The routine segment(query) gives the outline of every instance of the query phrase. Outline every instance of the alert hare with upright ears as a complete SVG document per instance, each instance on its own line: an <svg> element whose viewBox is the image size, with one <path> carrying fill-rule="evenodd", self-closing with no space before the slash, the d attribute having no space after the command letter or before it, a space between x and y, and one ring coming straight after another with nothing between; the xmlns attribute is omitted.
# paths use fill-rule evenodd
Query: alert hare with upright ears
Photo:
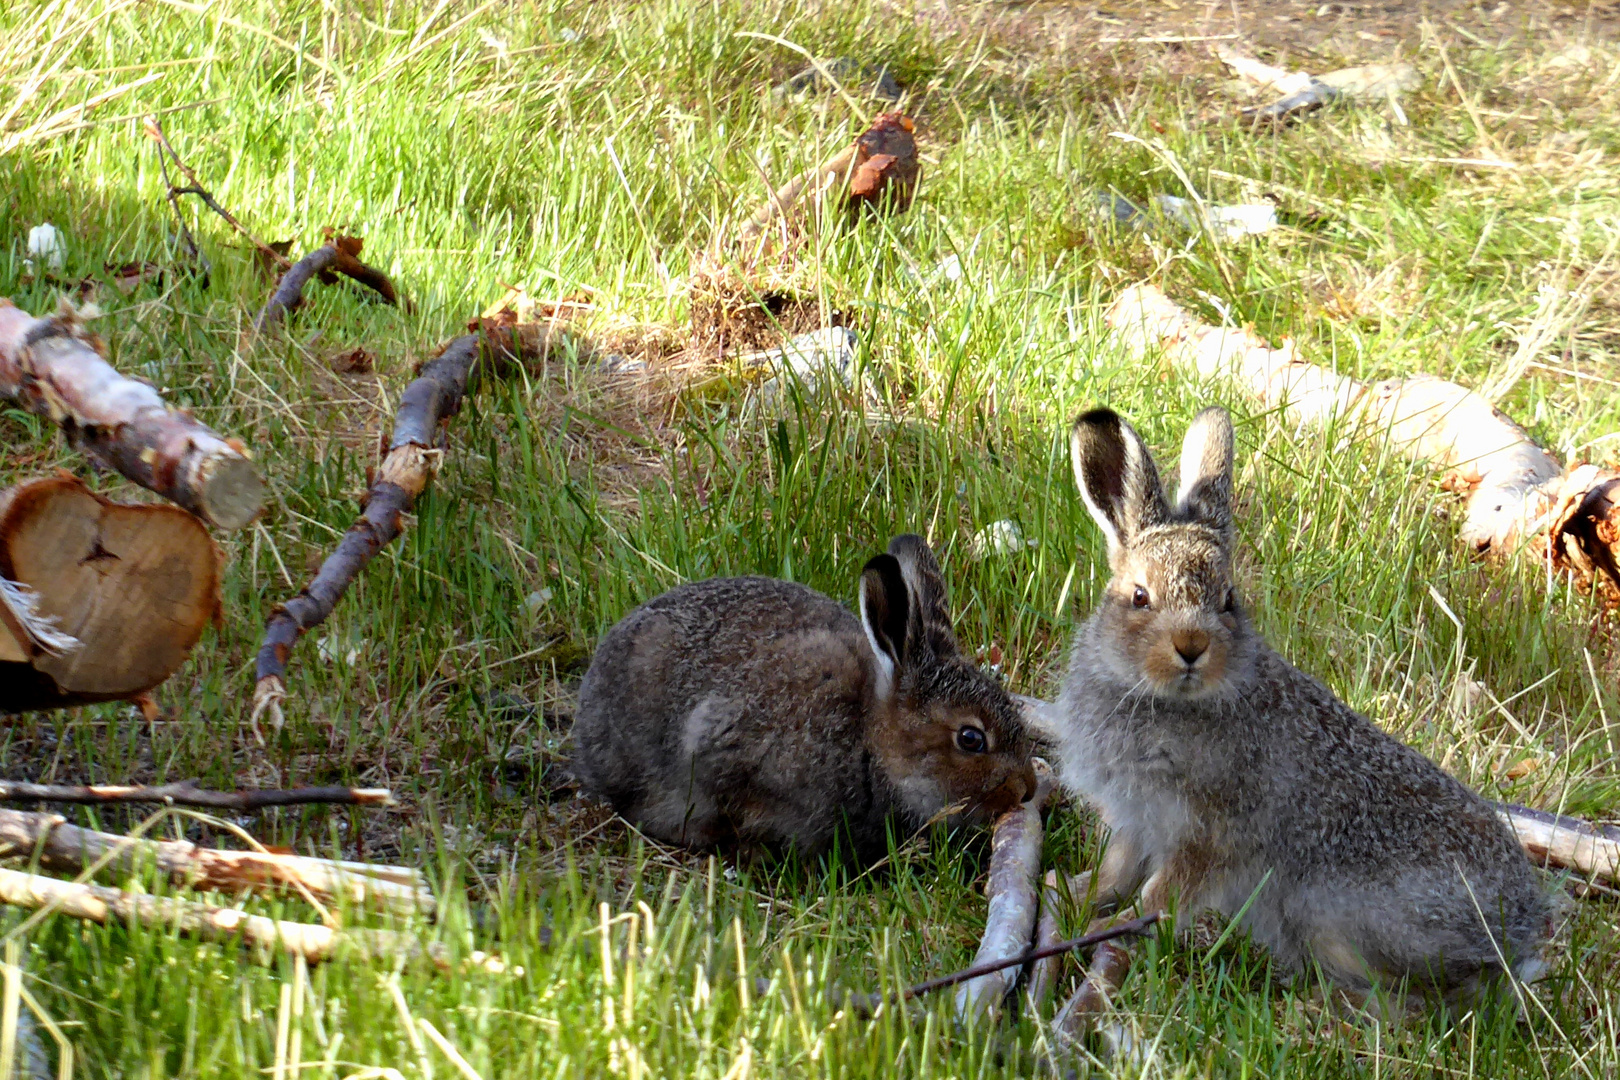
<svg viewBox="0 0 1620 1080"><path fill-rule="evenodd" d="M764 577L716 578L679 586L634 610L603 637L583 682L574 731L576 775L588 793L609 801L620 815L658 840L694 847L786 848L814 857L828 850L843 827L857 857L868 861L885 853L890 824L908 834L948 807L960 804L959 819L973 820L1016 805L1036 791L1030 744L1018 709L1001 685L958 652L939 567L923 538L903 534L864 566L859 585L860 618L829 598L800 584Z"/></svg>
<svg viewBox="0 0 1620 1080"><path fill-rule="evenodd" d="M1550 899L1514 838L1485 801L1421 754L1389 736L1269 648L1253 629L1233 585L1233 428L1226 411L1210 407L1193 419L1182 448L1178 499L1168 501L1147 446L1127 422L1107 408L1087 412L1074 424L1070 450L1083 503L1107 538L1112 577L1092 616L1078 629L1057 719L1061 780L1093 805L1111 832L1096 882L1100 897L1123 902L1141 886L1143 909L1235 914L1286 975L1314 964L1339 987L1363 991L1402 985L1456 1002L1470 1000L1484 979L1507 969L1526 979L1539 973L1552 927Z"/></svg>

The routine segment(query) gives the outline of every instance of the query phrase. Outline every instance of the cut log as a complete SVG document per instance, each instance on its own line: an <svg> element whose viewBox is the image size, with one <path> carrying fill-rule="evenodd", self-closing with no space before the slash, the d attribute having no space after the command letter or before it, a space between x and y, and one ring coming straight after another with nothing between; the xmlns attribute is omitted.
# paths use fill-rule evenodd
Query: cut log
<svg viewBox="0 0 1620 1080"><path fill-rule="evenodd" d="M1468 492L1460 538L1478 552L1532 553L1572 572L1580 586L1596 588L1612 605L1620 602L1620 473L1581 463L1568 469L1479 394L1425 373L1368 385L1300 359L1291 340L1274 349L1250 329L1218 328L1204 323L1150 284L1127 288L1110 308L1106 319L1122 343L1138 357L1161 348L1172 364L1204 379L1229 378L1265 409L1279 411L1295 425L1324 424L1333 419L1355 436L1387 440L1398 452L1448 470L1448 480Z"/></svg>
<svg viewBox="0 0 1620 1080"><path fill-rule="evenodd" d="M1018 807L999 816L993 826L987 890L989 902L986 928L973 966L1019 957L1029 951L1037 917L1043 835L1042 810L1056 779L1044 761L1036 760L1038 787L1035 795ZM957 1019L965 1022L983 1011L996 1011L1020 975L1017 967L1006 967L964 982L957 991L955 1004Z"/></svg>
<svg viewBox="0 0 1620 1080"><path fill-rule="evenodd" d="M545 324L514 326L488 320L474 322L475 332L456 338L436 357L425 364L402 396L389 449L376 472L362 505L362 516L353 524L310 582L296 597L276 607L269 618L257 660L252 715L255 721L267 713L278 728L281 722L280 702L285 696L284 676L292 648L303 634L327 618L346 589L378 552L402 532L405 518L436 472L443 453L437 447L440 427L458 412L464 396L482 368L496 370L540 356L565 335Z"/></svg>
<svg viewBox="0 0 1620 1080"><path fill-rule="evenodd" d="M172 506L116 504L91 491L70 475L24 482L0 495L0 595L26 601L0 603L0 713L131 699L159 685L179 668L219 609L220 554L198 519Z"/></svg>
<svg viewBox="0 0 1620 1080"><path fill-rule="evenodd" d="M396 805L388 789L359 789L343 787L313 787L273 790L211 791L201 789L194 780L155 786L101 785L49 785L21 782L0 781L0 802L55 802L90 805L155 803L244 812L273 807L326 804L386 807Z"/></svg>
<svg viewBox="0 0 1620 1080"><path fill-rule="evenodd" d="M396 305L399 301L397 291L390 280L383 272L360 261L358 257L363 247L363 239L354 237L334 236L324 245L290 266L280 279L270 299L255 319L254 329L261 332L268 326L281 321L285 314L303 303L303 291L310 278L318 276L325 283L335 282L337 273L346 276L378 293L385 303Z"/></svg>
<svg viewBox="0 0 1620 1080"><path fill-rule="evenodd" d="M58 424L72 443L95 460L224 530L240 529L258 515L263 499L263 484L241 444L219 436L185 412L169 409L155 388L119 374L103 359L96 341L85 330L65 300L56 315L37 319L0 297L0 395Z"/></svg>
<svg viewBox="0 0 1620 1080"><path fill-rule="evenodd" d="M879 115L868 130L838 154L776 189L768 200L737 233L738 240L747 245L767 245L774 230L784 229L808 209L813 212L826 204L830 196L841 191L836 204L845 213L872 206L899 212L909 208L921 173L912 119L899 111Z"/></svg>
<svg viewBox="0 0 1620 1080"><path fill-rule="evenodd" d="M185 842L145 840L94 831L69 824L59 815L0 809L0 857L38 858L41 868L75 875L99 862L108 873L128 874L144 863L154 865L177 886L207 891L279 893L306 892L323 903L347 903L357 907L396 912L431 914L436 903L421 873L412 869L280 854L210 849Z"/></svg>
<svg viewBox="0 0 1620 1080"><path fill-rule="evenodd" d="M441 962L436 950L405 934L382 930L363 929L343 930L252 915L236 908L223 908L183 900L133 893L86 883L77 883L0 868L0 902L36 911L47 908L52 912L102 924L115 921L178 933L208 941L237 942L252 947L255 958L267 960L279 953L297 955L312 963L339 957L385 960L426 958Z"/></svg>

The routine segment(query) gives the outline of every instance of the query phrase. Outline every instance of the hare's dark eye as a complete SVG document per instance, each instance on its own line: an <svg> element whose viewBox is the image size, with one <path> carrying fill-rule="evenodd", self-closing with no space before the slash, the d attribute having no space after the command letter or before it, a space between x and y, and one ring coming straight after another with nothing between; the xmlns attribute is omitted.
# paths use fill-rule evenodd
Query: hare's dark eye
<svg viewBox="0 0 1620 1080"><path fill-rule="evenodd" d="M956 744L961 751L971 754L978 754L986 752L988 746L986 734L980 729L972 726L964 726L956 732Z"/></svg>
<svg viewBox="0 0 1620 1080"><path fill-rule="evenodd" d="M1135 587L1132 597L1132 603L1134 608L1148 608L1150 605L1150 597L1148 591L1145 587L1139 585Z"/></svg>
<svg viewBox="0 0 1620 1080"><path fill-rule="evenodd" d="M1234 612L1236 605L1235 592L1232 588L1228 588L1225 594L1222 610L1223 613L1229 614Z"/></svg>

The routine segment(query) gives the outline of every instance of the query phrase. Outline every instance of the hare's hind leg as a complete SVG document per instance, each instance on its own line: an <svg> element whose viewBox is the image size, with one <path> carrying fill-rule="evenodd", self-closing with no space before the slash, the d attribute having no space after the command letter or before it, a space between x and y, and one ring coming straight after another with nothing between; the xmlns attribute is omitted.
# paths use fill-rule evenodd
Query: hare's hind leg
<svg viewBox="0 0 1620 1080"><path fill-rule="evenodd" d="M1141 844L1123 830L1116 830L1110 836L1099 867L1093 876L1093 894L1095 904L1099 907L1124 905L1137 890L1149 872L1148 860Z"/></svg>

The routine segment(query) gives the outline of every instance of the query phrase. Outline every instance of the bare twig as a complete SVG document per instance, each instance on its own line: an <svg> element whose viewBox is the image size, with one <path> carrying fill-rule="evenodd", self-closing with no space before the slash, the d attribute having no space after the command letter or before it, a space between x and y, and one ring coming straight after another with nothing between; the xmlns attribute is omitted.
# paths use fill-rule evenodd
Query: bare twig
<svg viewBox="0 0 1620 1080"><path fill-rule="evenodd" d="M1045 876L1034 940L1035 949L1047 948L1061 941L1059 914L1062 898L1058 885L1057 871L1048 871ZM1038 1011L1055 987L1062 962L1060 954L1054 954L1030 964L1027 983L1026 1001L1031 1012Z"/></svg>
<svg viewBox="0 0 1620 1080"><path fill-rule="evenodd" d="M1527 854L1537 863L1569 869L1588 877L1610 882L1620 882L1620 838L1615 835L1619 830L1597 827L1571 817L1509 804L1497 804L1498 815L1512 830Z"/></svg>
<svg viewBox="0 0 1620 1080"><path fill-rule="evenodd" d="M263 500L263 484L241 443L222 438L186 412L170 409L153 387L119 374L102 358L97 342L83 328L70 305L64 303L56 315L37 319L0 297L0 397L13 399L30 411L56 422L81 450L130 479L224 530L238 529L257 516Z"/></svg>
<svg viewBox="0 0 1620 1080"><path fill-rule="evenodd" d="M1100 943L1094 952L1085 977L1075 991L1053 1019L1052 1028L1059 1044L1073 1045L1083 1040L1093 1018L1109 1010L1131 964L1132 956L1128 946L1110 941Z"/></svg>
<svg viewBox="0 0 1620 1080"><path fill-rule="evenodd" d="M220 204L202 184L196 175L182 160L167 139L155 116L147 116L143 124L146 134L159 144L161 162L165 156L171 159L176 169L190 181L190 187L178 188L169 183L165 167L165 179L169 197L178 212L177 196L184 194L196 195L210 208L275 264L284 267L290 266L290 260L250 232L239 220Z"/></svg>
<svg viewBox="0 0 1620 1080"><path fill-rule="evenodd" d="M330 786L272 790L253 790L222 792L201 789L195 781L188 781L156 786L98 785L89 786L55 785L0 781L0 802L51 802L81 804L138 803L175 805L244 812L270 807L322 804L341 804L384 807L395 805L389 789L360 789Z"/></svg>
<svg viewBox="0 0 1620 1080"><path fill-rule="evenodd" d="M74 826L58 815L0 809L0 856L38 858L40 865L49 870L77 874L94 865L125 874L147 859L179 886L213 891L306 892L323 903L346 902L359 906L408 913L432 913L435 902L421 873L412 869L262 852L209 849L186 842L148 840L99 832Z"/></svg>
<svg viewBox="0 0 1620 1080"><path fill-rule="evenodd" d="M429 958L438 961L435 950L404 934L383 930L362 929L344 930L253 915L240 910L74 882L0 868L0 902L34 910L46 909L96 923L125 922L156 929L173 929L182 934L211 941L238 942L252 947L262 959L279 952L301 956L311 963L345 955L363 959Z"/></svg>

